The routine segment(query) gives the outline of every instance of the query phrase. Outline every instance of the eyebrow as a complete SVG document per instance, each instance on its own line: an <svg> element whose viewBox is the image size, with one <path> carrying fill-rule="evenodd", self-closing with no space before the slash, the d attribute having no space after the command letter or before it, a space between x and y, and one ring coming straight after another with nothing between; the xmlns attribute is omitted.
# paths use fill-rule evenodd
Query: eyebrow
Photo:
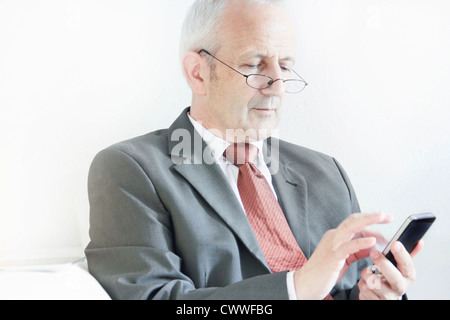
<svg viewBox="0 0 450 320"><path fill-rule="evenodd" d="M287 57L282 59L281 59L278 61L292 62L293 65L295 62L296 61L294 57Z"/></svg>
<svg viewBox="0 0 450 320"><path fill-rule="evenodd" d="M249 59L254 58L258 58L260 59L267 58L267 55L265 54L260 53L257 53L253 54L244 54L241 56L241 60ZM295 62L295 58L290 56L287 56L287 57L279 59L279 61L286 62L290 62L294 64Z"/></svg>

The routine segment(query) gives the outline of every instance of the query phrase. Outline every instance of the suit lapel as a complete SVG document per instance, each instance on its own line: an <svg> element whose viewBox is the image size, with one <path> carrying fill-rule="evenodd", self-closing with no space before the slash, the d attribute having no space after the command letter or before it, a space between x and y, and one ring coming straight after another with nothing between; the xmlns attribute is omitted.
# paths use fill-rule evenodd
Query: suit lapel
<svg viewBox="0 0 450 320"><path fill-rule="evenodd" d="M241 206L218 164L212 162L208 156L211 152L200 136L194 129L187 116L188 109L182 114L169 129L169 151L174 163L174 169L189 182L222 219L237 236L256 258L270 270L251 227ZM182 143L179 138L182 134Z"/></svg>
<svg viewBox="0 0 450 320"><path fill-rule="evenodd" d="M267 150L264 154L268 165L272 175L272 183L277 194L279 203L297 242L308 260L311 254L310 245L309 222L308 223L307 186L306 181L302 175L294 170L289 161L285 160L282 154L277 153L279 150L279 146L270 144L275 139L269 139L265 147L272 149L271 157L267 157Z"/></svg>

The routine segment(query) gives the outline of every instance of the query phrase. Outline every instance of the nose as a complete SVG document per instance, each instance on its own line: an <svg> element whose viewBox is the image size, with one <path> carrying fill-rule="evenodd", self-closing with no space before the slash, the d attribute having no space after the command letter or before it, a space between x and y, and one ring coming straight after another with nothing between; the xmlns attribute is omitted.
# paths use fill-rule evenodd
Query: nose
<svg viewBox="0 0 450 320"><path fill-rule="evenodd" d="M270 86L268 88L261 90L261 93L265 95L272 96L281 96L285 94L285 89L284 82L282 78L282 73L280 68L278 67L279 68L275 68L274 72L269 75L272 79L274 79L269 82Z"/></svg>
<svg viewBox="0 0 450 320"><path fill-rule="evenodd" d="M269 84L271 84L268 88L261 90L261 93L268 96L283 96L286 92L283 79L279 78L280 79L275 79L270 82Z"/></svg>

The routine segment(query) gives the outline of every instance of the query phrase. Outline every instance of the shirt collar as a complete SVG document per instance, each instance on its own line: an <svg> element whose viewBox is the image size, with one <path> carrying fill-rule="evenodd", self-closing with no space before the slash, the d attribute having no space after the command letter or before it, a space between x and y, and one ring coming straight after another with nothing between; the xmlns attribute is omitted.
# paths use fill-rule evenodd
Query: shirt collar
<svg viewBox="0 0 450 320"><path fill-rule="evenodd" d="M214 159L218 162L223 161L223 154L228 147L232 144L215 135L210 131L204 127L201 123L192 118L188 112L188 117L197 132L202 138L212 152ZM257 166L262 162L263 156L262 151L263 145L263 141L258 141L256 142L250 143L258 148Z"/></svg>

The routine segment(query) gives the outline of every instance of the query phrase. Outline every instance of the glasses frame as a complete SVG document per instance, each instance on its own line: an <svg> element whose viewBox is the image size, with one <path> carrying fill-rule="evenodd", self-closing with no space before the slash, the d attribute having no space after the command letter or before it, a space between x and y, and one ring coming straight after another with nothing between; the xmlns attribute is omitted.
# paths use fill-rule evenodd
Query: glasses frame
<svg viewBox="0 0 450 320"><path fill-rule="evenodd" d="M260 74L244 74L229 65L217 58L206 50L202 49L196 53L200 54L205 53L221 63L232 70L246 78L246 82L248 86L252 88L261 91L259 90L264 90L268 88L278 81L283 81L283 83L290 82L302 82L305 84L302 90L295 92L289 92L285 90L286 93L293 94L301 93L309 84L298 74L295 70L291 69L299 78L300 79L274 79L271 77L266 75ZM264 77L271 80L268 81L268 82L266 87L262 88L257 88L249 84L249 78L253 76L259 76Z"/></svg>

